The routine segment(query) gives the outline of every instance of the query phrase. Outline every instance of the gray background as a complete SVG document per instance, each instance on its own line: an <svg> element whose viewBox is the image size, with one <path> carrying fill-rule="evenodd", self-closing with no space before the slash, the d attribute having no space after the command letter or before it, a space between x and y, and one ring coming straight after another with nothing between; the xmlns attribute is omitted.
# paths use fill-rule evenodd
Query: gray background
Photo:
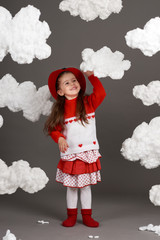
<svg viewBox="0 0 160 240"><path fill-rule="evenodd" d="M110 205L114 210L117 203L118 212L121 216L123 206L129 202L127 199L142 198L135 206L139 206L140 202L155 211L155 207L150 204L148 197L148 192L152 185L160 184L159 169L148 170L140 166L139 162L133 163L123 158L120 153L121 146L124 140L132 135L134 129L144 121L148 123L153 118L159 115L160 106L156 105L148 107L144 106L141 101L134 98L132 94L132 90L135 85L144 84L146 85L153 80L159 80L159 70L160 54L158 53L152 57L146 57L138 50L133 50L126 45L124 36L128 31L138 27L142 28L148 20L159 15L160 4L160 0L137 0L131 1L123 0L123 8L119 14L113 14L107 19L103 21L98 18L95 20L87 23L78 17L73 17L67 12L63 13L58 8L60 1L55 0L35 1L37 0L27 1L18 0L14 1L4 0L0 0L0 5L8 9L13 17L21 8L30 4L40 9L41 13L40 20L45 20L49 25L52 33L46 42L52 47L52 54L47 60L39 60L35 59L32 64L25 64L21 65L13 61L9 53L0 64L0 80L5 74L9 73L20 83L27 81L32 81L38 88L47 84L49 74L54 70L64 67L71 66L79 68L80 63L82 62L81 53L86 47L93 48L95 52L106 45L110 48L113 52L117 50L125 54L125 59L131 60L131 68L125 74L122 80L113 80L109 78L102 78L101 81L107 92L107 96L96 112L97 131L102 157L101 161L102 165L102 182L93 188L94 201L97 211L97 216L100 216L98 210L101 204L102 217L104 213L103 208L108 209ZM12 226L14 221L10 217L10 212L19 214L21 213L24 218L31 213L37 216L54 217L58 227L65 214L65 189L59 184L55 182L55 176L57 164L59 160L59 152L58 147L51 138L47 137L43 134L43 127L47 117L41 116L39 121L34 123L27 120L22 116L22 112L14 113L5 108L0 110L0 114L4 117L4 124L0 131L0 158L10 165L14 161L22 159L28 161L32 167L41 167L46 173L50 180L45 189L33 195L26 193L21 190L10 196L8 195L0 196L1 205L5 218L0 219L3 227L2 237L7 225L7 220ZM87 79L87 93L91 93L92 88ZM34 237L29 234L22 239L36 239L36 233ZM106 219L114 217L111 210L109 214L106 215ZM19 219L16 226L20 225L22 215L18 215ZM23 236L23 226L21 226L21 234L19 234L19 238ZM116 203L116 199L126 199L122 201ZM139 208L135 210L133 206L133 211L139 213ZM67 229L68 235L68 239L72 238ZM111 233L110 238L117 239ZM128 238L122 234L123 240ZM134 223L137 223L136 213ZM103 222L103 216L100 220ZM41 239L44 239L40 233ZM106 231L106 227L102 230Z"/></svg>

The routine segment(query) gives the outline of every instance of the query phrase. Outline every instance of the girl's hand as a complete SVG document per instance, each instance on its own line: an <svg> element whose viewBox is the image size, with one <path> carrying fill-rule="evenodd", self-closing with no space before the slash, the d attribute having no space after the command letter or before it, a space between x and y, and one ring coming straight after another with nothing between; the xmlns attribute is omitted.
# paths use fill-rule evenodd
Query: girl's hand
<svg viewBox="0 0 160 240"><path fill-rule="evenodd" d="M82 72L88 77L90 76L95 73L92 71L85 71L87 72Z"/></svg>
<svg viewBox="0 0 160 240"><path fill-rule="evenodd" d="M69 147L67 142L63 137L59 137L58 141L59 149L63 154L65 151L67 151L68 147Z"/></svg>

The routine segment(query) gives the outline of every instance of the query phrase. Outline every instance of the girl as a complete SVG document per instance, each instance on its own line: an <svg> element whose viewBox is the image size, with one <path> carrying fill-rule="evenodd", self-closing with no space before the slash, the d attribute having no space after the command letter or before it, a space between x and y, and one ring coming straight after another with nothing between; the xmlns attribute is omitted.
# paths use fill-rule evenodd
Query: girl
<svg viewBox="0 0 160 240"><path fill-rule="evenodd" d="M57 166L56 181L61 183L68 188L66 197L67 201L67 208L68 218L61 224L66 227L71 227L75 225L77 218L77 211L78 189L80 187L81 212L84 224L90 227L98 227L100 224L91 217L92 212L91 205L92 196L91 195L91 185L94 185L101 181L100 171L101 167L99 159L101 156L98 150L99 146L96 135L95 116L95 110L102 102L106 95L104 88L98 78L93 75L93 72L87 71L85 74L93 86L93 93L88 96L84 96L86 85L85 77L81 71L75 68L65 68L54 71L50 74L48 82L49 88L52 95L56 100L53 106L52 111L45 124L44 130L48 133L57 144L58 142L61 158Z"/></svg>

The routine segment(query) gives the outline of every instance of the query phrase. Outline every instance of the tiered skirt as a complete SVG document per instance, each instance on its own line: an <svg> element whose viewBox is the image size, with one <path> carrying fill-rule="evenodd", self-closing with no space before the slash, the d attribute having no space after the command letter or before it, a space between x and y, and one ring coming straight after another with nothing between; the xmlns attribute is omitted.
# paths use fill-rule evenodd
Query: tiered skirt
<svg viewBox="0 0 160 240"><path fill-rule="evenodd" d="M82 188L89 185L94 185L101 181L100 169L101 169L100 159L99 159L101 156L98 150L89 150L91 151L87 151L79 153L67 155L60 159L59 164L58 162L56 177L56 181L62 183L63 185L67 187Z"/></svg>

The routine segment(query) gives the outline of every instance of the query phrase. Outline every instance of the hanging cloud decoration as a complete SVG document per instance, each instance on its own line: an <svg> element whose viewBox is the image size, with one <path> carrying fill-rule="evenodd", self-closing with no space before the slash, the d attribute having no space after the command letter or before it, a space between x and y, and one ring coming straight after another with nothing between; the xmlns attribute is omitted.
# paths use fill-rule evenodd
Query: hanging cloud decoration
<svg viewBox="0 0 160 240"><path fill-rule="evenodd" d="M155 225L155 226L152 224L148 224L147 226L143 226L138 229L141 231L148 231L153 232L159 236L160 236L160 225Z"/></svg>
<svg viewBox="0 0 160 240"><path fill-rule="evenodd" d="M133 94L136 98L141 99L144 105L148 106L152 105L156 103L156 104L160 105L160 81L158 80L150 82L147 86L143 85L138 85L133 88Z"/></svg>
<svg viewBox="0 0 160 240"><path fill-rule="evenodd" d="M78 0L63 0L60 4L59 6L60 10L65 11L69 11L72 16L78 16L78 14L81 18L82 19L88 22L89 21L91 21L97 18L98 17L103 20L108 18L109 17L111 13L118 13L121 11L122 7L122 0Z"/></svg>
<svg viewBox="0 0 160 240"><path fill-rule="evenodd" d="M37 58L40 60L48 58L51 54L51 47L46 43L46 39L50 36L51 32L48 24L44 20L43 22L39 21L40 14L40 10L30 5L23 8L12 18L11 14L8 10L3 7L0 7L0 30L1 28L0 35L0 61L3 61L4 57L9 53L10 53L13 60L19 64L32 63L33 59Z"/></svg>
<svg viewBox="0 0 160 240"><path fill-rule="evenodd" d="M127 33L125 37L127 45L132 48L134 49L137 48L141 50L145 56L149 56L150 57L157 53L159 50L160 52L160 17L156 17L151 19L145 24L144 29L137 28L128 32Z"/></svg>
<svg viewBox="0 0 160 240"><path fill-rule="evenodd" d="M152 186L152 187L149 192L149 197L151 202L156 206L160 206L160 185L156 185Z"/></svg>
<svg viewBox="0 0 160 240"><path fill-rule="evenodd" d="M94 75L100 78L109 76L110 78L115 79L121 79L124 75L124 71L128 70L130 68L131 64L129 60L124 60L124 54L118 51L112 52L111 49L106 46L105 46L96 52L94 52L94 50L90 48L87 48L82 51L82 59L83 61L80 66L80 69L85 72L85 71L89 70L90 71L94 71Z"/></svg>
<svg viewBox="0 0 160 240"><path fill-rule="evenodd" d="M0 115L0 129L3 125L3 121L4 122L2 115Z"/></svg>
<svg viewBox="0 0 160 240"><path fill-rule="evenodd" d="M0 175L0 194L11 194L15 192L19 188L20 188L29 193L34 193L44 188L48 181L49 180L45 173L42 169L35 167L36 168L31 168L28 162L23 160L16 161L12 163L12 165L8 167L4 161L0 159L0 170L1 168Z"/></svg>
<svg viewBox="0 0 160 240"><path fill-rule="evenodd" d="M14 112L23 111L23 116L27 119L33 122L38 121L40 117L41 113L43 115L48 115L50 114L53 103L49 100L51 96L47 85L41 87L37 90L36 91L36 87L33 82L29 81L26 81L22 83L18 83L10 74L6 74L0 81L0 108L7 107L12 111Z"/></svg>
<svg viewBox="0 0 160 240"><path fill-rule="evenodd" d="M140 160L141 165L148 169L152 169L158 167L160 164L160 117L156 117L151 120L149 124L145 122L144 122L138 126L136 128L133 133L132 137L127 139L123 142L121 152L124 157L125 158L131 161L138 161Z"/></svg>

